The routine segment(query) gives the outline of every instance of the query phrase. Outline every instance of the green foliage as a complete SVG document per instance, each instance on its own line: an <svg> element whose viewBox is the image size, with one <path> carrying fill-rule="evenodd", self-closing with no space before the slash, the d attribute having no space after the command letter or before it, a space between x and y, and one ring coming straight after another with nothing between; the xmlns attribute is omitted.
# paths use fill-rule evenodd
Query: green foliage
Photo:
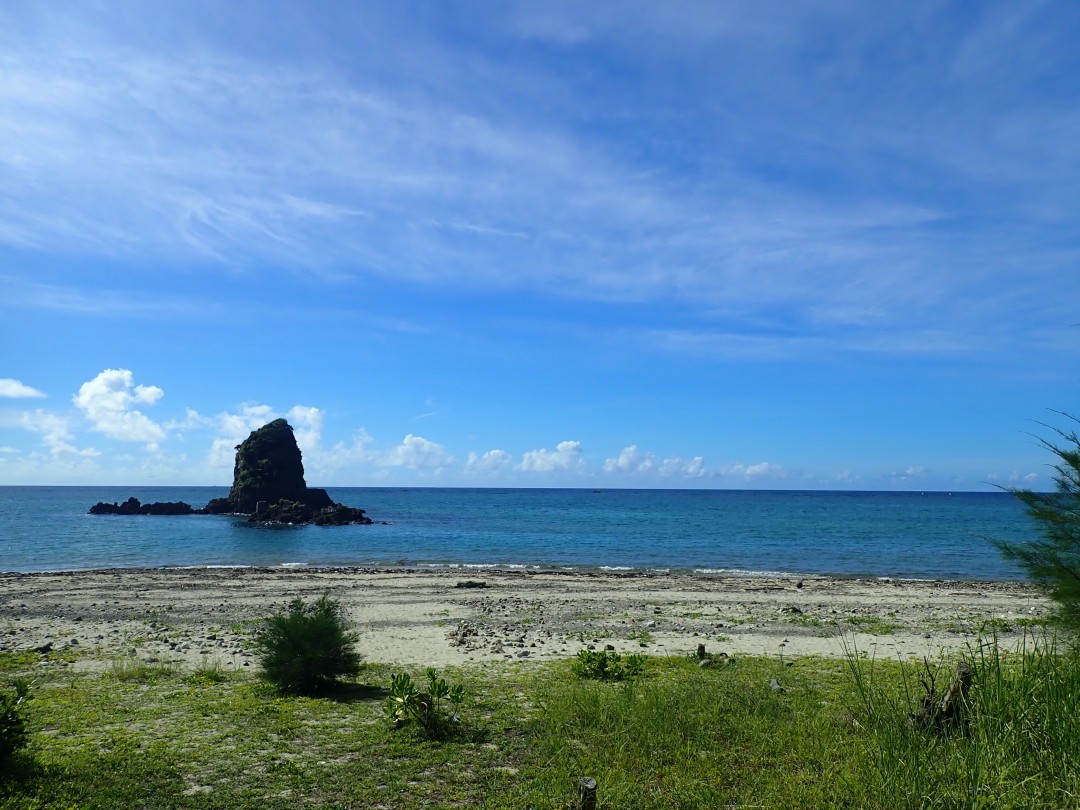
<svg viewBox="0 0 1080 810"><path fill-rule="evenodd" d="M965 655L975 671L969 721L942 734L912 726L908 715L919 705L922 665L854 656L870 698L868 710L844 661L739 657L712 669L680 656L648 658L648 677L615 684L579 680L569 662L497 662L454 671L467 693L469 723L437 745L386 722L385 690L353 684L336 700L281 697L273 686L238 672L211 688L182 675L151 682L118 680L106 672L37 667L40 685L24 712L32 737L32 757L15 756L0 777L0 809L139 807L148 810L258 807L262 810L391 806L405 810L428 808L557 808L575 800L577 779L586 773L599 780L599 807L633 810L727 807L914 809L919 808L1074 808L1080 788L1079 652L1028 639L1027 652L998 653L991 641ZM0 672L12 673L30 660L23 654L0 651ZM389 683L392 670L371 663L366 671L373 682ZM431 678L415 677L420 692ZM942 663L943 680L954 669Z"/></svg>
<svg viewBox="0 0 1080 810"><path fill-rule="evenodd" d="M325 594L309 606L299 596L291 602L287 612L268 618L253 643L260 660L263 676L284 692L309 695L316 694L334 685L339 677L354 676L360 672L361 658L353 646L358 639L357 634L348 630L339 603Z"/></svg>
<svg viewBox="0 0 1080 810"><path fill-rule="evenodd" d="M572 671L578 678L591 680L620 681L638 676L644 671L645 656L638 654L624 656L612 651L603 651L581 650L572 664Z"/></svg>
<svg viewBox="0 0 1080 810"><path fill-rule="evenodd" d="M588 681L547 679L537 697L543 708L533 719L526 760L532 779L521 779L499 807L560 807L573 800L575 783L582 774L597 778L600 807L662 810L737 807L799 808L876 807L864 785L855 784L861 765L840 721L835 690L844 686L842 674L834 664L818 661L811 667L784 667L771 660L742 658L720 669L701 669L695 661L682 658L649 659L650 677L612 685ZM774 693L768 685L772 678L781 678L789 689Z"/></svg>
<svg viewBox="0 0 1080 810"><path fill-rule="evenodd" d="M155 683L161 680L173 677L179 672L179 667L175 663L161 662L148 662L125 658L113 660L107 671L109 675L117 680L146 683Z"/></svg>
<svg viewBox="0 0 1080 810"><path fill-rule="evenodd" d="M426 671L428 691L421 693L407 673L396 674L392 677L390 693L386 702L386 711L389 717L397 723L416 721L430 739L435 739L448 736L460 722L460 709L466 696L464 687L459 684L451 687L445 679L438 677L437 670L429 667Z"/></svg>
<svg viewBox="0 0 1080 810"><path fill-rule="evenodd" d="M21 707L29 697L29 683L22 679L14 681L13 690L0 692L0 763L5 762L15 752L25 746L28 736L24 717L21 712Z"/></svg>
<svg viewBox="0 0 1080 810"><path fill-rule="evenodd" d="M1009 490L1025 504L1027 513L1041 524L1042 537L1021 543L998 542L998 546L1005 556L1020 563L1033 581L1042 587L1057 604L1062 623L1073 630L1080 630L1080 436L1075 432L1053 428L1065 444L1061 446L1047 440L1040 440L1043 446L1056 456L1059 461L1053 466L1056 491L1052 493L1039 493L1022 489ZM1079 422L1074 416L1062 414L1072 421Z"/></svg>
<svg viewBox="0 0 1080 810"><path fill-rule="evenodd" d="M1080 718L1076 711L1076 695L1080 693L1080 651L1074 646L1059 651L1053 640L1026 638L1013 654L1003 653L993 636L969 650L964 657L974 672L962 721L944 729L913 722L928 691L939 693L952 677L953 665L943 662L937 666L902 664L897 678L896 665L867 660L853 652L848 659L859 707L853 712L866 731L863 741L885 806L997 808L1073 806L1080 781Z"/></svg>
<svg viewBox="0 0 1080 810"><path fill-rule="evenodd" d="M238 447L234 468L234 479L229 498L242 512L253 512L259 499L275 502L281 499L301 499L306 490L301 453L296 443L291 426L283 419L277 419L257 429Z"/></svg>

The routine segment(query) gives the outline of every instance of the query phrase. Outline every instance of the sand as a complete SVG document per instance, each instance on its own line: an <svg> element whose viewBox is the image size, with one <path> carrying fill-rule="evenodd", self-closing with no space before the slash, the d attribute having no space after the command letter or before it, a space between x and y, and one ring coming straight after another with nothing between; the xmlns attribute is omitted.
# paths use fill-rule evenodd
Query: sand
<svg viewBox="0 0 1080 810"><path fill-rule="evenodd" d="M293 597L316 598L327 591L340 601L360 637L359 647L366 661L418 666L470 665L494 661L542 661L572 656L585 647L662 655L686 655L705 643L707 651L732 655L839 656L854 648L877 657L939 659L976 642L980 630L995 629L1002 648L1016 648L1049 611L1048 601L1024 582L921 581L810 577L796 579L689 574L544 573L438 570L199 568L0 575L0 650L76 650L75 668L100 669L121 658L194 667L207 664L240 669L258 667L248 643L261 618L283 609Z"/></svg>

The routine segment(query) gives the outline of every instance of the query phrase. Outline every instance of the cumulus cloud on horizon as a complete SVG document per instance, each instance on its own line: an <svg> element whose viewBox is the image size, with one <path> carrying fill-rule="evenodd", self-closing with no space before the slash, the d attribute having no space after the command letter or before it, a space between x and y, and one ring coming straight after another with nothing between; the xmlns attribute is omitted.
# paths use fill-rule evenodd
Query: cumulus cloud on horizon
<svg viewBox="0 0 1080 810"><path fill-rule="evenodd" d="M583 469L585 461L582 457L582 445L580 441L563 441L558 444L554 452L550 451L545 448L525 452L517 469L524 472L546 473L579 470Z"/></svg>
<svg viewBox="0 0 1080 810"><path fill-rule="evenodd" d="M474 452L469 453L465 467L466 473L491 473L509 469L513 462L510 454L500 449L492 449L481 456Z"/></svg>
<svg viewBox="0 0 1080 810"><path fill-rule="evenodd" d="M607 474L637 475L641 476L656 475L666 478L700 478L706 476L709 472L704 463L703 457L697 456L687 460L677 456L666 458L661 461L653 452L642 452L635 443L626 447L621 451L618 457L605 459L602 470Z"/></svg>
<svg viewBox="0 0 1080 810"><path fill-rule="evenodd" d="M424 438L410 433L405 436L401 444L384 453L376 455L375 461L379 466L396 467L404 467L410 469L434 469L446 467L454 462L454 457L441 445Z"/></svg>

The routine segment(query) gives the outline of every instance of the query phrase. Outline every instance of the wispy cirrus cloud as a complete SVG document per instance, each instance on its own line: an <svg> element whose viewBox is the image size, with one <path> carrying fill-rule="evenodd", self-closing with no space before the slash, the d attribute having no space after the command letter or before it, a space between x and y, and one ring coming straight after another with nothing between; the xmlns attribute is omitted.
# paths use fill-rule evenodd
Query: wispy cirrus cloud
<svg viewBox="0 0 1080 810"><path fill-rule="evenodd" d="M643 54L662 89L670 76L685 77L691 54L706 73L737 62L746 83L708 83L691 73L677 96L629 105L631 83L616 77L579 86L535 63L515 63L512 83L495 53L410 30L389 6L365 11L382 36L366 60L390 59L395 71L375 72L323 29L327 52L271 66L258 54L208 30L197 32L170 8L134 15L153 44L151 18L177 23L187 36L158 48L116 42L101 19L87 13L29 25L8 15L0 96L0 146L8 174L0 204L0 241L19 250L185 260L230 271L264 262L301 267L329 279L355 274L463 288L540 291L553 296L620 302L677 302L753 338L763 323L818 329L823 351L918 351L920 334L946 333L942 346L970 346L986 326L1043 306L1055 285L1075 292L1075 248L1050 240L1080 185L1080 164L1071 146L1078 116L1068 99L1001 105L1003 93L1019 99L1047 77L1030 59L1006 71L979 44L991 40L1000 53L1029 53L1036 43L1067 65L1066 40L1036 7L994 5L965 32L943 23L940 12L904 12L913 36L923 37L926 64L908 64L891 51L897 15L806 3L777 13L702 5L693 13L636 3L618 11L574 5L508 6L492 14L488 34L602 50L614 59ZM560 112L589 107L610 126L582 127L532 112L540 99ZM825 50L804 47L834 28L850 36ZM59 52L40 47L58 29L79 45ZM406 38L423 59L398 55L393 43ZM871 341L846 340L842 330L870 330ZM865 65L864 53L881 46L882 64ZM36 300L57 305L63 297L40 290ZM635 131L673 148L652 149ZM896 92L877 92L885 75ZM993 82L995 93L970 93Z"/></svg>

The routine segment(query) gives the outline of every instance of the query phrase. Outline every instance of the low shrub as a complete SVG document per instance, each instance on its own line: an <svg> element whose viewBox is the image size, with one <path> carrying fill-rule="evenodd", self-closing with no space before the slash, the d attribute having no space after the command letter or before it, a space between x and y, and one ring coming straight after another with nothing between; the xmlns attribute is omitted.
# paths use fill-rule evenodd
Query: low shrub
<svg viewBox="0 0 1080 810"><path fill-rule="evenodd" d="M460 685L450 686L444 679L439 678L434 667L426 670L428 692L420 692L407 672L392 676L391 688L386 705L387 715L398 724L411 721L418 723L428 737L433 739L448 736L460 722L460 708L465 699L465 688Z"/></svg>
<svg viewBox="0 0 1080 810"><path fill-rule="evenodd" d="M357 633L349 631L339 603L325 594L309 606L299 596L290 603L287 612L266 619L253 644L260 660L263 677L277 685L282 692L311 695L334 686L339 678L359 674L362 659L353 647L358 639Z"/></svg>
<svg viewBox="0 0 1080 810"><path fill-rule="evenodd" d="M614 651L603 651L581 650L572 664L572 672L578 677L583 679L613 681L619 681L638 676L644 671L646 656L638 654L631 654L624 657Z"/></svg>
<svg viewBox="0 0 1080 810"><path fill-rule="evenodd" d="M13 685L13 691L6 691L0 692L0 764L10 758L12 754L24 747L28 738L25 720L21 712L22 705L29 697L29 683L24 680L16 680Z"/></svg>

